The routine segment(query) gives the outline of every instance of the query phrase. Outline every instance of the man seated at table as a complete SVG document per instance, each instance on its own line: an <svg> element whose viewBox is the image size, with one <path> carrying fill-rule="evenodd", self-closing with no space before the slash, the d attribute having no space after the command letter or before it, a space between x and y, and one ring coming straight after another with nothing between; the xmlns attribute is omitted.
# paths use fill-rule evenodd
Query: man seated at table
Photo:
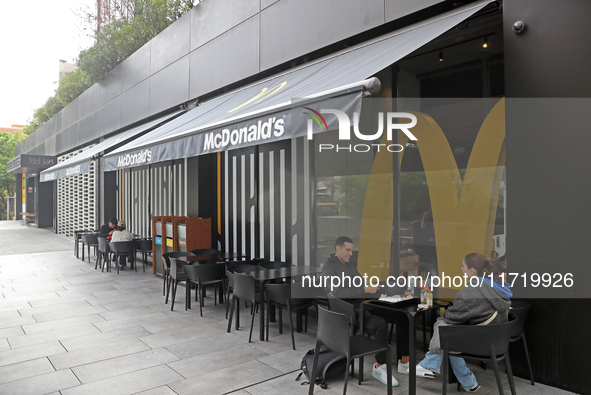
<svg viewBox="0 0 591 395"><path fill-rule="evenodd" d="M117 224L116 230L112 233L112 237L111 242L131 241L133 238L133 234L126 229L126 224L124 220L120 220ZM126 256L119 256L119 262L120 268L123 269L126 265ZM133 265L133 257L130 257L131 264Z"/></svg>
<svg viewBox="0 0 591 395"><path fill-rule="evenodd" d="M354 278L359 277L363 280L357 268L357 263L351 261L354 245L352 240L345 236L340 236L335 243L335 254L328 259L322 270L322 276L334 276L340 278L346 277L351 278L351 286L327 289L327 293L341 299L346 299L354 305L356 314L359 314L359 305L367 298L375 298L379 287L364 286L363 281L353 281ZM402 374L408 374L409 351L408 342L408 321L404 315L382 309L378 309L367 305L364 311L364 330L371 335L378 341L387 343L388 335L388 322L396 323L397 347L398 355L402 358L398 362L398 372ZM386 351L375 354L376 361L372 370L372 376L387 386ZM392 376L392 386L398 386L398 381ZM417 376L421 377L421 373L417 370ZM352 284L362 284L357 287Z"/></svg>
<svg viewBox="0 0 591 395"><path fill-rule="evenodd" d="M112 217L113 218L110 218L108 223L101 226L99 233L99 237L106 237L107 239L111 239L113 233L115 232L117 225L118 222L116 218Z"/></svg>

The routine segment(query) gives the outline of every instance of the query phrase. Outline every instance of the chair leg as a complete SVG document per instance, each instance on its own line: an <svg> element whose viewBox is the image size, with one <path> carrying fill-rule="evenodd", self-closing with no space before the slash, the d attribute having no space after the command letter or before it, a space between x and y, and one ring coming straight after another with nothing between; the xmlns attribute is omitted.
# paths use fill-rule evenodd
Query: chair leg
<svg viewBox="0 0 591 395"><path fill-rule="evenodd" d="M251 324L249 336L249 344L251 341L252 335L254 323L254 319L256 314L254 314L254 309L253 312L251 320ZM257 303L252 304L254 305Z"/></svg>
<svg viewBox="0 0 591 395"><path fill-rule="evenodd" d="M311 377L309 385L309 395L312 395L314 391L315 380L313 379L316 377L317 373L318 362L321 345L321 342L317 339L316 343L313 361L312 373L310 377Z"/></svg>
<svg viewBox="0 0 591 395"><path fill-rule="evenodd" d="M294 331L293 324L293 320L291 311L291 307L288 299L287 307L288 315L289 315L290 327L292 344L293 350L296 350L295 344ZM281 319L280 317L280 321L281 323Z"/></svg>
<svg viewBox="0 0 591 395"><path fill-rule="evenodd" d="M163 297L165 294L165 288L167 281L167 277L168 277L164 267L164 264L162 267L163 285Z"/></svg>
<svg viewBox="0 0 591 395"><path fill-rule="evenodd" d="M168 303L170 291L171 285L172 282L170 278L166 280L167 289L166 293L165 304L167 304Z"/></svg>
<svg viewBox="0 0 591 395"><path fill-rule="evenodd" d="M171 311L173 311L174 306L175 298L178 282L179 281L174 281L173 289L172 294L171 307Z"/></svg>
<svg viewBox="0 0 591 395"><path fill-rule="evenodd" d="M267 314L266 319L266 341L268 341L269 335L270 318L270 314ZM271 310L270 309L271 305L269 300L267 300L267 312Z"/></svg>
<svg viewBox="0 0 591 395"><path fill-rule="evenodd" d="M533 373L527 345L525 335L526 334L522 333L521 337L523 341L523 345L524 345L526 359L529 371L531 385L533 386L535 385Z"/></svg>
<svg viewBox="0 0 591 395"><path fill-rule="evenodd" d="M225 300L226 306L226 320L228 317L228 313L230 302L230 287L228 286L227 292Z"/></svg>
<svg viewBox="0 0 591 395"><path fill-rule="evenodd" d="M230 312L228 324L227 331L229 334L231 332L231 328L232 320L234 309L236 302L236 298L233 294L232 298Z"/></svg>
<svg viewBox="0 0 591 395"><path fill-rule="evenodd" d="M448 372L449 366L449 356L448 351L449 350L445 349L443 350L442 371L443 383L442 394L445 395L447 394Z"/></svg>
<svg viewBox="0 0 591 395"><path fill-rule="evenodd" d="M191 303L190 293L191 285L191 281L190 281L187 279L185 283L185 310L190 309Z"/></svg>
<svg viewBox="0 0 591 395"><path fill-rule="evenodd" d="M496 355L495 351L493 347L491 347L490 356L491 362L493 366L494 371L497 384L499 392L500 395L504 395L504 393L501 380L500 373L498 366L497 360L496 359Z"/></svg>
<svg viewBox="0 0 591 395"><path fill-rule="evenodd" d="M347 374L345 374L345 379L343 389L343 395L347 394L346 393L348 381L349 375ZM348 367L351 362L351 359L349 355L347 355L347 365Z"/></svg>
<svg viewBox="0 0 591 395"><path fill-rule="evenodd" d="M505 355L505 359L509 384L510 386L511 393L512 395L516 395L515 385L514 382L514 378L512 373L512 369L510 359L509 352L507 351Z"/></svg>

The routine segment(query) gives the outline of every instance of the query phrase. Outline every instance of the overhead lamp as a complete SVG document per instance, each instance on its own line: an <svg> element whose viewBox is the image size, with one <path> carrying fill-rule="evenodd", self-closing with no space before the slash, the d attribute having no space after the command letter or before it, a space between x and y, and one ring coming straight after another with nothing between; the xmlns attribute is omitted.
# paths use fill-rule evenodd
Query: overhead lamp
<svg viewBox="0 0 591 395"><path fill-rule="evenodd" d="M486 35L483 40L482 46L483 48L487 48L488 46L488 41Z"/></svg>
<svg viewBox="0 0 591 395"><path fill-rule="evenodd" d="M439 53L439 61L442 62L443 62L444 58L443 60L443 50L440 50Z"/></svg>

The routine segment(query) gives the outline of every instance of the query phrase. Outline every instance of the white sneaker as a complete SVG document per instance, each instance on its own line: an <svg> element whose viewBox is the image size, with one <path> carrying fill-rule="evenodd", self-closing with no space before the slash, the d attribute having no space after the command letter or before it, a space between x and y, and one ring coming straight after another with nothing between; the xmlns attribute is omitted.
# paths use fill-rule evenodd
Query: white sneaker
<svg viewBox="0 0 591 395"><path fill-rule="evenodd" d="M432 379L435 378L435 373L432 371L421 366L421 365L417 364L416 367L416 377L424 378L428 378ZM409 373L409 363L403 364L399 359L398 364L398 373L408 375Z"/></svg>
<svg viewBox="0 0 591 395"><path fill-rule="evenodd" d="M381 382L382 384L387 385L387 368L386 364L383 364L378 367L376 367L376 363L374 363L372 367L372 377ZM393 375L392 378L392 387L395 387L399 385L399 384L395 377Z"/></svg>
<svg viewBox="0 0 591 395"><path fill-rule="evenodd" d="M474 387L468 388L462 385L462 387L465 392L474 392L478 391L481 387L481 386L478 382Z"/></svg>

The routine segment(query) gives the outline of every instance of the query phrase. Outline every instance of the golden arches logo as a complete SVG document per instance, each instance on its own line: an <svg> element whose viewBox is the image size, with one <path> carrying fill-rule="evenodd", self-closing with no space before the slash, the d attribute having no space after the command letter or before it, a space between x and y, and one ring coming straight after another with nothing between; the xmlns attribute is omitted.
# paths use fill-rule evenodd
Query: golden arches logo
<svg viewBox="0 0 591 395"><path fill-rule="evenodd" d="M268 87L264 87L258 94L242 104L228 111L229 114L251 103L255 104L260 102L281 90L283 87L287 85L287 80L281 83L270 89Z"/></svg>
<svg viewBox="0 0 591 395"><path fill-rule="evenodd" d="M439 271L451 276L460 275L460 265L465 254L476 251L490 256L500 185L505 163L505 100L501 99L491 110L482 124L475 140L465 173L462 179L449 143L440 126L429 115L413 112L419 121L412 131L418 138L417 144L425 172L433 214L435 237L437 244L437 258ZM384 174L391 173L393 154L381 150L375 157L364 203L358 258L360 272L385 277L389 275L388 267L391 251L391 229L394 216L392 182L386 182ZM398 143L405 146L409 139L404 135L400 135ZM385 263L380 267L375 267L376 263ZM397 157L401 163L403 153Z"/></svg>

